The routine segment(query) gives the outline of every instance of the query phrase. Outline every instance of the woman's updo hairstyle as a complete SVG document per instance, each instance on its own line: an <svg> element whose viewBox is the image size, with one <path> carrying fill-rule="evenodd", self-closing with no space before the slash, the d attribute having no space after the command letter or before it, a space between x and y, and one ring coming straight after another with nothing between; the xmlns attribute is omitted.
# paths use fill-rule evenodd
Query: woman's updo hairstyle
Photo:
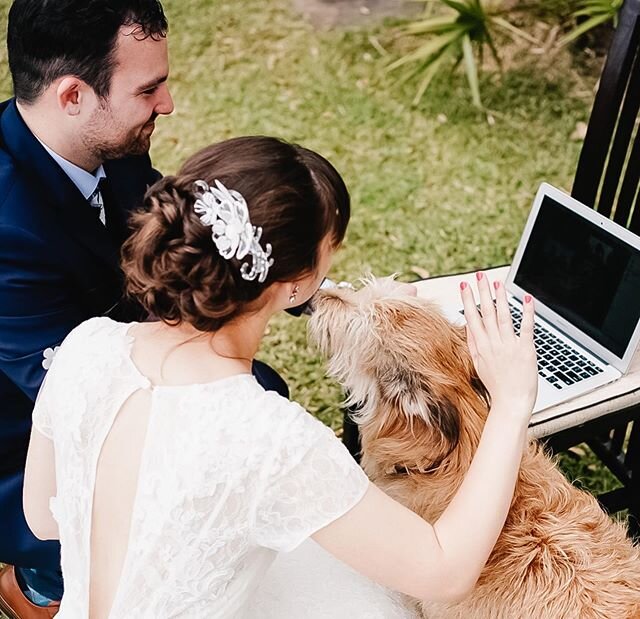
<svg viewBox="0 0 640 619"><path fill-rule="evenodd" d="M317 264L321 242L328 237L334 247L343 241L350 214L349 194L339 174L328 161L313 151L270 137L244 137L229 140L205 148L188 159L176 176L167 176L149 188L144 199L143 209L133 214L130 220L132 234L123 247L123 267L128 295L138 300L149 313L170 324L188 323L200 331L214 331L251 308L253 303L268 286L277 281L294 281L312 272ZM264 282L244 280L241 275L241 265L252 257L223 259L212 239L212 228L202 223L194 209L198 179L213 187L217 179L230 190L238 191L246 200L252 225L262 228L261 246L271 244L273 263Z"/></svg>

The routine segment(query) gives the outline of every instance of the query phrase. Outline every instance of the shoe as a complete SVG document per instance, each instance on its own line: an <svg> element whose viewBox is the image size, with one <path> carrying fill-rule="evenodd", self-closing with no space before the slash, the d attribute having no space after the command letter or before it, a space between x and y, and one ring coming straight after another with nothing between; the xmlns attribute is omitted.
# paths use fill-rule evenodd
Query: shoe
<svg viewBox="0 0 640 619"><path fill-rule="evenodd" d="M27 599L18 584L15 573L15 567L7 565L0 572L0 610L6 614L11 619L51 619L58 613L60 602L51 602L48 607L37 606Z"/></svg>

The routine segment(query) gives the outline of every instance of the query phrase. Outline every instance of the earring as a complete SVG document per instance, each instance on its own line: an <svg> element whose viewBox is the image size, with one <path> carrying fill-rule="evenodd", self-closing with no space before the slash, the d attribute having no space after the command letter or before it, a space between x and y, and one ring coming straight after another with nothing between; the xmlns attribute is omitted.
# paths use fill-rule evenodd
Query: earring
<svg viewBox="0 0 640 619"><path fill-rule="evenodd" d="M289 297L289 303L293 304L295 302L297 295L299 291L299 286L297 285L296 284L290 296Z"/></svg>

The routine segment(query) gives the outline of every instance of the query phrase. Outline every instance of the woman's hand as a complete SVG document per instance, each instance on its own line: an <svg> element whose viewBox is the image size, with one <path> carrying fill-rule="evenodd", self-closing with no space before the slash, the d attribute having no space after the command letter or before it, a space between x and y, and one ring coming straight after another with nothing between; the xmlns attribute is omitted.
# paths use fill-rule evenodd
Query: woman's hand
<svg viewBox="0 0 640 619"><path fill-rule="evenodd" d="M485 274L480 272L476 274L479 294L481 312L478 311L472 290L465 282L461 283L461 293L467 324L467 341L475 369L491 396L492 408L498 407L511 410L520 417L524 417L528 421L536 399L538 382L536 354L533 341L534 315L534 305L532 297L527 294L524 299L520 336L515 335L504 286L499 282L494 282L496 301L494 306L489 283Z"/></svg>

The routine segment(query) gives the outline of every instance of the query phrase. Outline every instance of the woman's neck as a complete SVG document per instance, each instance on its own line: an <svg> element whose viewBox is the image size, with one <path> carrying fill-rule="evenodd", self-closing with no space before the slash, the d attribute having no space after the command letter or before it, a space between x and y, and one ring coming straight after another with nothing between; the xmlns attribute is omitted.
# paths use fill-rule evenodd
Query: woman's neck
<svg viewBox="0 0 640 619"><path fill-rule="evenodd" d="M211 333L199 331L188 323L184 323L174 326L166 326L165 328L171 331L178 341L186 343L190 341L197 342L205 341L209 343L214 353L220 356L251 362L255 356L258 350L270 317L266 312L255 312L243 316L225 325L216 331Z"/></svg>

